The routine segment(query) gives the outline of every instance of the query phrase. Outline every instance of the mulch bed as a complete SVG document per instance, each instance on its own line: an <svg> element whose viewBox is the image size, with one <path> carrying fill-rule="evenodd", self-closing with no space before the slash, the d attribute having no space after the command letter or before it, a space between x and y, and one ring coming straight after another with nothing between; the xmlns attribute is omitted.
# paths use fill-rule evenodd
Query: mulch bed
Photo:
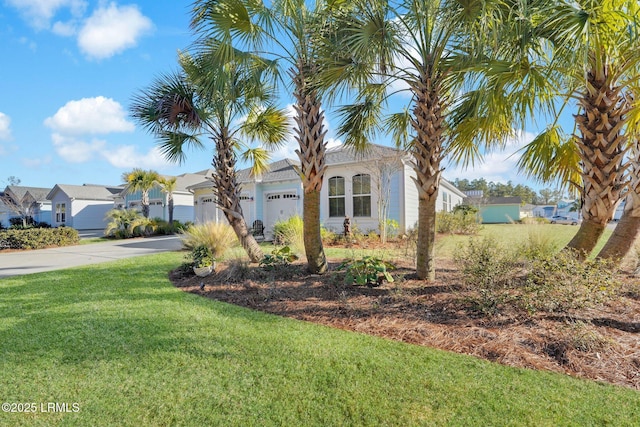
<svg viewBox="0 0 640 427"><path fill-rule="evenodd" d="M206 297L274 314L425 346L471 355L511 366L552 371L628 387L640 391L640 280L630 275L624 277L625 287L615 302L562 314L539 312L533 315L514 309L487 316L479 313L470 305L458 271L452 261L438 260L437 281L430 283L416 279L414 270L405 265L394 271L395 282L372 288L344 284L344 273L334 271L339 263L331 262L329 272L323 275L309 275L301 262L272 271L266 271L256 265L248 265L238 262L220 265L216 273L205 278L197 277L179 268L171 273L171 281L180 289Z"/></svg>

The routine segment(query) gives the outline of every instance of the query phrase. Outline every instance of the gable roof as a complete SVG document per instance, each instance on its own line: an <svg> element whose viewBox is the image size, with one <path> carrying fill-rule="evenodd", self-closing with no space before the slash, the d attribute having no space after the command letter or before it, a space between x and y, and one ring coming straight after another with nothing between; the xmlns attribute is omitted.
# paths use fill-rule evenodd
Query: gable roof
<svg viewBox="0 0 640 427"><path fill-rule="evenodd" d="M478 203L484 205L508 205L515 204L520 205L522 202L522 198L518 196L513 196L509 197L485 197L481 198L471 197L467 200L473 203Z"/></svg>
<svg viewBox="0 0 640 427"><path fill-rule="evenodd" d="M9 195L18 199L18 200L13 199L18 202L22 200L27 193L30 193L33 198L38 202L43 201L47 201L46 196L50 190L49 188L35 187L22 186L18 186L10 185L5 188L5 196L7 192Z"/></svg>
<svg viewBox="0 0 640 427"><path fill-rule="evenodd" d="M363 152L359 152L351 147L347 147L343 145L331 148L326 150L326 163L329 165L352 163L358 163L364 161L392 157L404 157L408 154L402 150L386 146L375 144L370 144Z"/></svg>
<svg viewBox="0 0 640 427"><path fill-rule="evenodd" d="M90 184L78 185L56 184L52 190L46 195L47 199L52 200L57 191L61 191L71 199L92 200L113 201L115 196L122 191L122 187L94 185Z"/></svg>

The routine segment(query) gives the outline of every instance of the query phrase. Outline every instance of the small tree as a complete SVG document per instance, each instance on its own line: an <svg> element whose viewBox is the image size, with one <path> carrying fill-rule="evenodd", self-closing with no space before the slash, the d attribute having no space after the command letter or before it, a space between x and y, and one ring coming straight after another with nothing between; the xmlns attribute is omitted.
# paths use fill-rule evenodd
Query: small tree
<svg viewBox="0 0 640 427"><path fill-rule="evenodd" d="M378 227L380 238L382 243L386 243L387 239L387 222L389 215L391 192L391 182L394 174L402 169L402 160L405 155L403 151L398 150L395 155L377 159L374 160L367 169L371 177L372 183L378 194L377 206L378 222Z"/></svg>
<svg viewBox="0 0 640 427"><path fill-rule="evenodd" d="M139 168L135 168L130 172L125 173L121 176L126 185L124 190L125 194L130 194L138 192L141 192L141 199L142 213L145 218L149 218L150 207L149 196L149 192L158 182L160 178L159 174L153 170L146 171Z"/></svg>
<svg viewBox="0 0 640 427"><path fill-rule="evenodd" d="M176 177L164 178L165 177L158 179L158 184L160 187L162 192L167 194L167 200L169 219L169 224L173 225L174 202L173 193L176 189L176 184L177 180Z"/></svg>

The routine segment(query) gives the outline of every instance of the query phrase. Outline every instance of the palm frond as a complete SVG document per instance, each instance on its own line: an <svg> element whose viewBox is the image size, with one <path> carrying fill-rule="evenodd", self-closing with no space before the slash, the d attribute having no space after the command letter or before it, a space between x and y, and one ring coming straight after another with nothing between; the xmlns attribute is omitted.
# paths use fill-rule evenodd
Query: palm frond
<svg viewBox="0 0 640 427"><path fill-rule="evenodd" d="M285 140L291 129L291 124L288 116L285 110L279 109L270 105L265 108L253 108L242 126L242 132L251 138L259 140L271 147L276 147L282 144Z"/></svg>
<svg viewBox="0 0 640 427"><path fill-rule="evenodd" d="M268 171L268 167L270 159L270 155L268 151L263 148L259 147L249 148L240 155L242 160L251 164L250 174L253 178L253 176L258 176Z"/></svg>

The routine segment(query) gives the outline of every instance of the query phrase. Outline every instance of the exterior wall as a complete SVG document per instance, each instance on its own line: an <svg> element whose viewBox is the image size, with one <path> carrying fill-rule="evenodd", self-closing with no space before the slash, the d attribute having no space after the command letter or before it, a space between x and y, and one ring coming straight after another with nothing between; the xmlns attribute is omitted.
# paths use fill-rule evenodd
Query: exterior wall
<svg viewBox="0 0 640 427"><path fill-rule="evenodd" d="M62 225L69 226L73 227L73 219L71 215L71 201L66 194L61 191L57 191L51 201L52 207L50 221L50 223L53 227L57 227ZM56 205L60 203L65 203L65 217L66 217L64 222L56 221Z"/></svg>
<svg viewBox="0 0 640 427"><path fill-rule="evenodd" d="M67 210L67 218L71 218L72 222L71 224L67 224L78 230L95 229L104 229L106 226L105 216L107 212L113 208L113 201L79 200L74 200L71 204L71 208ZM53 215L55 216L55 211Z"/></svg>
<svg viewBox="0 0 640 427"><path fill-rule="evenodd" d="M405 211L404 218L404 223L400 223L400 233L406 233L407 229L417 228L419 208L419 201L418 190L412 178L416 177L415 171L408 165L405 165L403 173L404 173L404 183L402 183L403 187L405 203L404 207Z"/></svg>
<svg viewBox="0 0 640 427"><path fill-rule="evenodd" d="M518 221L520 218L520 205L491 205L489 206L481 206L479 207L481 219L484 224L508 223L512 221Z"/></svg>
<svg viewBox="0 0 640 427"><path fill-rule="evenodd" d="M195 210L194 207L194 199L192 193L173 193L174 203L174 207L173 218L183 223L190 221L190 222L194 221ZM165 215L166 215L164 219L168 221L169 217L168 206L165 206Z"/></svg>
<svg viewBox="0 0 640 427"><path fill-rule="evenodd" d="M340 176L345 179L345 215L351 218L352 227L356 227L363 233L378 229L378 215L377 208L378 198L372 176L371 179L371 215L366 217L358 217L354 216L353 205L353 176L360 174L366 174L373 175L371 170L358 164L345 166L343 165L337 166L329 166L325 174L325 178L321 192L321 223L328 229L337 232L342 232L343 228L344 216L340 217L329 217L329 195L328 191L330 178Z"/></svg>

